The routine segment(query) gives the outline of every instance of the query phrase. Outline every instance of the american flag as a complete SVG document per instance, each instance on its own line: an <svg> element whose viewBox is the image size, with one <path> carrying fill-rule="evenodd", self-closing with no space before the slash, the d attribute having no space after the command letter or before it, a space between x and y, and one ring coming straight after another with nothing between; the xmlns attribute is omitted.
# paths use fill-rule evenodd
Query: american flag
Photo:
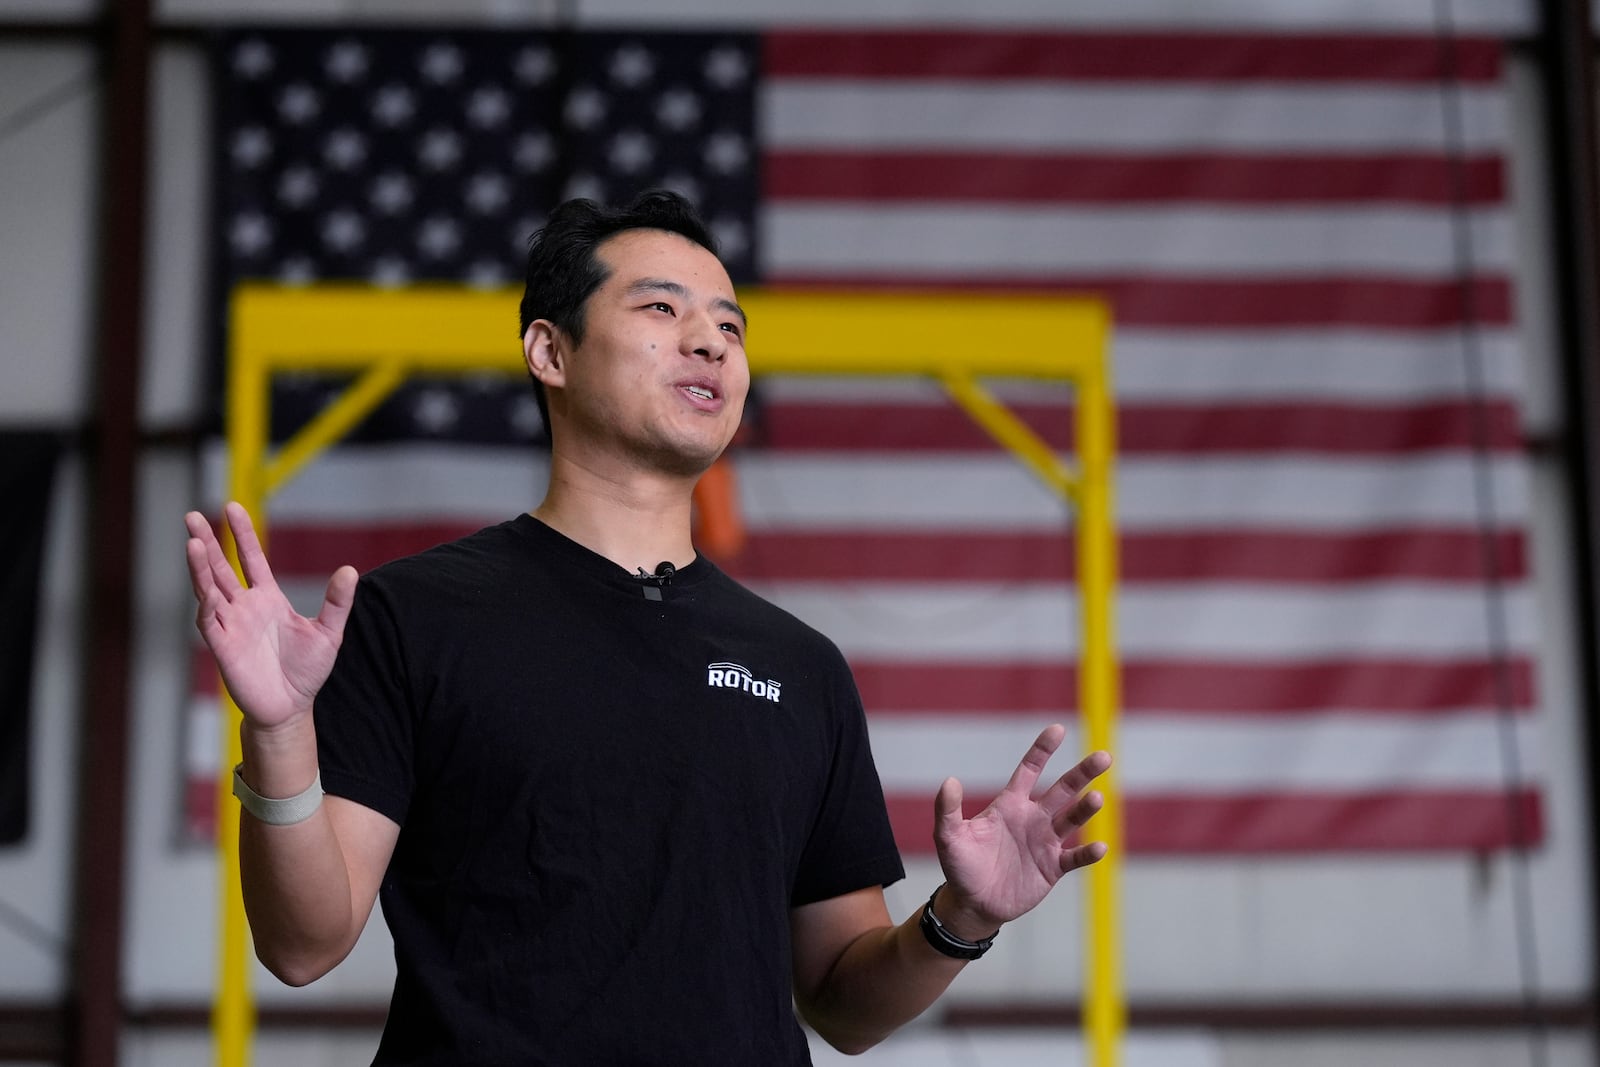
<svg viewBox="0 0 1600 1067"><path fill-rule="evenodd" d="M652 184L678 187L703 203L741 283L1099 293L1112 301L1119 410L1123 717L1119 755L1129 849L1146 853L1489 849L1541 838L1535 653L1505 166L1506 106L1498 45L1485 39L1352 35L844 31L731 34L272 31L230 33L217 46L219 280L362 278L379 285L441 279L495 287L516 281L526 238L552 203L572 194L617 200ZM1041 723L1075 715L1071 515L928 384L897 380L767 379L736 462L749 547L724 568L838 640L856 671L902 849L927 854L932 794L946 774L961 776L972 804L997 789ZM537 416L523 387L487 381L416 383L272 503L274 564L312 604L328 572L345 561L363 567L503 518L537 501L544 463ZM197 655L189 824L208 831L217 761L214 675ZM1059 448L1068 448L1072 398L1064 388L1000 385L1018 412ZM285 381L274 397L279 432L326 400L328 382ZM507 292L507 361L517 355Z"/></svg>

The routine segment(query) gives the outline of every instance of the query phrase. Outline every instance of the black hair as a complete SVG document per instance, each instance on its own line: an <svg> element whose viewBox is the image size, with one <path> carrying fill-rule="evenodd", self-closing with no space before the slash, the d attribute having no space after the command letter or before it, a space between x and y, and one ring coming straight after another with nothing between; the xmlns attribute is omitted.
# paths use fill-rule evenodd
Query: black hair
<svg viewBox="0 0 1600 1067"><path fill-rule="evenodd" d="M581 344L585 330L586 300L608 279L609 272L596 253L602 243L621 232L637 229L654 229L678 234L718 255L715 239L690 202L679 193L660 189L643 192L624 208L607 207L588 199L568 200L557 207L530 240L525 272L525 290L520 306L520 336L525 336L530 322L546 319L568 335L575 344ZM534 392L547 433L549 429L548 399L542 383L533 377Z"/></svg>

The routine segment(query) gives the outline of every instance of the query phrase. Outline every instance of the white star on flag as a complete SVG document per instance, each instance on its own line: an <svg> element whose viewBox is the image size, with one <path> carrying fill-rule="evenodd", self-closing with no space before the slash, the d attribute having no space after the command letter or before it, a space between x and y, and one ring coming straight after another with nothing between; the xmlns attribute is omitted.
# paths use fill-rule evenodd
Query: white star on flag
<svg viewBox="0 0 1600 1067"><path fill-rule="evenodd" d="M272 223L263 215L252 213L240 215L236 218L230 230L230 243L234 250L240 254L249 257L254 256L271 244L273 233Z"/></svg>
<svg viewBox="0 0 1600 1067"><path fill-rule="evenodd" d="M344 41L337 44L329 51L325 64L326 73L330 79L337 82L348 83L358 80L366 73L368 63L366 51L362 46L352 41Z"/></svg>
<svg viewBox="0 0 1600 1067"><path fill-rule="evenodd" d="M650 80L654 74L655 64L649 52L635 43L619 49L614 55L609 68L610 78L626 88L637 88Z"/></svg>
<svg viewBox="0 0 1600 1067"><path fill-rule="evenodd" d="M245 79L256 80L271 71L274 65L274 57L271 48L264 42L258 39L253 39L241 43L234 53L233 66L235 72Z"/></svg>
<svg viewBox="0 0 1600 1067"><path fill-rule="evenodd" d="M575 88L570 95L564 113L567 124L582 129L589 129L597 125L605 118L606 106L604 95L590 86Z"/></svg>
<svg viewBox="0 0 1600 1067"><path fill-rule="evenodd" d="M426 49L421 58L420 66L421 72L426 79L436 84L446 84L455 80L463 71L463 61L460 50L448 44L436 44Z"/></svg>
<svg viewBox="0 0 1600 1067"><path fill-rule="evenodd" d="M469 182L466 197L469 206L478 214L491 214L502 208L509 199L510 195L507 181L503 175L492 172L486 172L474 176Z"/></svg>
<svg viewBox="0 0 1600 1067"><path fill-rule="evenodd" d="M380 89L372 104L372 113L379 123L385 126L394 127L402 125L410 120L415 110L414 98L411 90L401 85L389 84Z"/></svg>
<svg viewBox="0 0 1600 1067"><path fill-rule="evenodd" d="M356 168L365 160L367 152L365 138L355 130L346 128L333 131L328 137L324 147L324 157L328 164L338 170L347 171Z"/></svg>
<svg viewBox="0 0 1600 1067"><path fill-rule="evenodd" d="M277 195L280 202L291 208L303 208L316 198L319 186L316 174L312 169L302 166L296 166L284 172L278 184Z"/></svg>
<svg viewBox="0 0 1600 1067"><path fill-rule="evenodd" d="M708 81L719 88L726 90L736 88L744 83L749 76L749 65L744 55L739 49L732 47L717 48L707 56L704 73Z"/></svg>
<svg viewBox="0 0 1600 1067"><path fill-rule="evenodd" d="M699 122L702 112L701 104L697 95L686 89L678 87L664 92L657 103L656 112L658 120L665 126L674 131L683 131Z"/></svg>
<svg viewBox="0 0 1600 1067"><path fill-rule="evenodd" d="M434 388L426 390L418 396L413 406L412 415L419 426L428 432L438 434L452 427L459 418L459 405L452 393L443 389Z"/></svg>
<svg viewBox="0 0 1600 1067"><path fill-rule="evenodd" d="M419 160L431 170L440 171L453 167L458 161L461 155L461 139L454 131L443 128L434 128L424 133L418 152Z"/></svg>
<svg viewBox="0 0 1600 1067"><path fill-rule="evenodd" d="M513 150L513 160L518 168L524 171L533 173L545 170L555 158L555 148L552 138L545 132L522 134L516 139Z"/></svg>
<svg viewBox="0 0 1600 1067"><path fill-rule="evenodd" d="M510 115L510 106L505 91L495 87L483 87L473 93L468 104L468 116L472 124L480 128L491 129L502 125Z"/></svg>
<svg viewBox="0 0 1600 1067"><path fill-rule="evenodd" d="M293 125L304 125L316 117L320 111L320 100L318 94L310 86L303 83L297 83L287 86L279 97L278 110L283 119Z"/></svg>
<svg viewBox="0 0 1600 1067"><path fill-rule="evenodd" d="M622 173L636 173L650 164L654 156L654 147L651 139L639 130L622 130L613 140L608 153L608 158L613 168Z"/></svg>
<svg viewBox="0 0 1600 1067"><path fill-rule="evenodd" d="M514 62L514 74L519 82L529 85L538 85L548 81L555 71L555 62L549 50L542 47L528 47L519 51Z"/></svg>
<svg viewBox="0 0 1600 1067"><path fill-rule="evenodd" d="M460 243L459 225L451 218L434 216L424 220L418 232L417 241L418 248L425 256L436 259L444 258L454 253Z"/></svg>
<svg viewBox="0 0 1600 1067"><path fill-rule="evenodd" d="M272 154L272 141L270 136L262 127L252 126L239 130L233 139L230 152L233 159L241 168L254 169L260 165Z"/></svg>

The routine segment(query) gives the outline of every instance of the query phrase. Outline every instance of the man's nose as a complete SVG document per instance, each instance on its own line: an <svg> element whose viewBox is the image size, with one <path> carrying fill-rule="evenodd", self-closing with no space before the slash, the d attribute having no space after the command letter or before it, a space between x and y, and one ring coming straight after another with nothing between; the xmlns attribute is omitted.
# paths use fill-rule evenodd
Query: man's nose
<svg viewBox="0 0 1600 1067"><path fill-rule="evenodd" d="M694 318L686 327L682 341L682 350L685 355L692 355L715 362L721 362L725 357L728 345L726 336L717 323L709 315L701 315Z"/></svg>

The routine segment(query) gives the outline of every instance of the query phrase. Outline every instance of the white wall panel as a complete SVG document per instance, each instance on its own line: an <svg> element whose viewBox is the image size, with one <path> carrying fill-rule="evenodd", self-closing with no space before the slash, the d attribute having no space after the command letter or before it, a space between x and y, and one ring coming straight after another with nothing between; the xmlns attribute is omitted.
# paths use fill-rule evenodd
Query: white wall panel
<svg viewBox="0 0 1600 1067"><path fill-rule="evenodd" d="M75 19L93 16L103 6L96 0L0 0L0 18L8 18L33 21L51 21Z"/></svg>
<svg viewBox="0 0 1600 1067"><path fill-rule="evenodd" d="M83 82L94 61L89 49L68 44L0 44L0 121L64 90L64 99L0 140L0 421L58 423L81 419L89 409L92 365L88 349L94 312L89 297L93 281L97 116L95 86Z"/></svg>
<svg viewBox="0 0 1600 1067"><path fill-rule="evenodd" d="M211 292L206 273L210 234L209 161L204 148L211 126L206 56L199 46L168 46L159 50L152 65L150 175L147 191L148 227L145 255L147 293L144 336L145 350L140 410L141 423L146 426L192 422L202 413Z"/></svg>

